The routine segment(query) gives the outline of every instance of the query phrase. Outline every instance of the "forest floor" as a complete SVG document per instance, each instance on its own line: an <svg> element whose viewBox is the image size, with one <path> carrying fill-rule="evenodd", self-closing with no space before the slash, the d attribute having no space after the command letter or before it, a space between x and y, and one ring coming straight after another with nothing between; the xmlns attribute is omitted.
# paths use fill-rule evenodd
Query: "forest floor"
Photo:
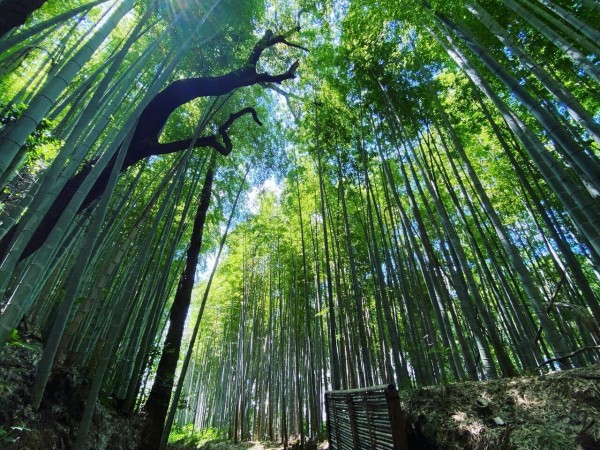
<svg viewBox="0 0 600 450"><path fill-rule="evenodd" d="M36 365L41 356L42 347L38 339L20 339L7 345L0 354L0 450L39 450L70 449L75 441L76 429L83 412L88 381L81 375L66 369L52 375L46 390L46 396L39 410L35 412L30 404ZM141 420L139 416L125 416L117 412L110 399L102 398L96 408L91 429L88 438L89 448L96 450L130 450L135 448L139 439Z"/></svg>
<svg viewBox="0 0 600 450"><path fill-rule="evenodd" d="M400 393L403 408L408 418L409 449L494 449L587 450L600 449L600 364L591 367L551 373L540 376L526 376L478 382L453 383L439 386L421 388Z"/></svg>
<svg viewBox="0 0 600 450"><path fill-rule="evenodd" d="M541 376L527 376L479 382L455 383L400 392L402 406L407 416L410 450L433 449L487 449L600 450L600 364L592 367L552 373ZM35 373L36 364L41 354L41 345L36 340L9 344L0 355L0 450L70 449L72 445L84 405L87 383L84 377L66 369L53 376L48 387L47 396L39 411L34 411L30 405L30 393ZM97 406L89 439L90 448L96 450L133 450L138 442L142 417L121 415L113 400L102 397ZM211 442L203 446L203 450L280 450L282 445L247 442L238 444L227 442Z"/></svg>

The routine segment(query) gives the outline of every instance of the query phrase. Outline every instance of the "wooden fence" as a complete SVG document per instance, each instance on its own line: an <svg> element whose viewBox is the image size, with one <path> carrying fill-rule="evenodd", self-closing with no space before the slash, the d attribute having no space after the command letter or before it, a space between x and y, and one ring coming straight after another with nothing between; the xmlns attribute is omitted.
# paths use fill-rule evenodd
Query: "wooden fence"
<svg viewBox="0 0 600 450"><path fill-rule="evenodd" d="M408 450L405 426L405 420L400 407L398 393L394 384L369 387L370 388L326 392L325 398L327 417L327 429L329 441L329 450L381 450L385 449Z"/></svg>

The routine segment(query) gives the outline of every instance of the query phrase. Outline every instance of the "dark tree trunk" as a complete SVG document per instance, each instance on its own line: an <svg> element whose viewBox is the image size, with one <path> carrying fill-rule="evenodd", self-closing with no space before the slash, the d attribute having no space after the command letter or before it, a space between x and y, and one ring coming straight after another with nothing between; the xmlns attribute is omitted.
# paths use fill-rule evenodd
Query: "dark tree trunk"
<svg viewBox="0 0 600 450"><path fill-rule="evenodd" d="M145 427L142 436L141 449L147 450L158 449L161 442L161 438L174 384L174 380L185 323L190 303L203 235L203 230L210 201L216 158L216 153L213 153L202 189L199 206L194 220L193 229L187 253L185 266L181 275L169 316L169 326L153 386L144 409L146 413Z"/></svg>
<svg viewBox="0 0 600 450"><path fill-rule="evenodd" d="M41 221L22 254L21 259L25 258L40 248L43 244L71 199L79 189L93 168L93 163L88 163L80 169L78 173L69 179ZM137 139L131 143L121 169L123 172L140 161L152 155L160 155L172 153L186 149L190 146L192 139L188 139L164 144L158 142L158 130L153 141L147 137ZM212 147L224 155L230 154L231 148L231 142L227 132L229 125L243 114L251 113L256 121L261 124L252 108L247 108L231 116L219 130L225 144L224 146L214 135L197 138L194 147ZM117 152L96 180L80 207L79 212L86 209L103 194L116 159ZM4 258L16 233L18 224L15 224L0 241L0 261ZM140 135L149 131L136 131L134 135ZM148 129L139 125L138 128ZM159 125L159 131L164 124Z"/></svg>
<svg viewBox="0 0 600 450"><path fill-rule="evenodd" d="M46 2L46 0L5 0L0 6L0 38L16 27L23 25L29 16Z"/></svg>
<svg viewBox="0 0 600 450"><path fill-rule="evenodd" d="M192 138L169 143L159 143L160 134L170 115L180 106L196 98L222 95L239 88L261 83L280 83L294 77L299 63L295 61L286 72L274 75L256 72L256 65L264 50L279 43L295 47L300 47L287 41L288 37L300 28L295 28L289 32L275 35L270 30L257 42L243 67L221 76L196 78L177 80L156 95L142 111L122 166L121 172L147 157L173 153L187 149L192 144ZM20 259L30 255L41 247L73 195L80 187L92 168L93 162L85 166L66 183L32 236ZM225 156L231 152L232 144L228 134L228 129L236 119L246 114L251 114L256 122L261 125L253 108L245 108L229 117L220 127L218 134L200 137L194 142L194 147L211 147ZM108 178L114 164L114 158L107 166L91 189L79 210L80 212L87 207L104 192ZM15 223L0 241L0 262L4 260L18 229L19 223Z"/></svg>

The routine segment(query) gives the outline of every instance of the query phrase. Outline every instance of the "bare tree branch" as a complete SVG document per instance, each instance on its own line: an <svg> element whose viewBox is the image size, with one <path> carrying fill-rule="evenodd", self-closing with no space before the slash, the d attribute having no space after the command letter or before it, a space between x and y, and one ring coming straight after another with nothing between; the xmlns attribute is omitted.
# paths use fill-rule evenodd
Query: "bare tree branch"
<svg viewBox="0 0 600 450"><path fill-rule="evenodd" d="M275 45L280 44L305 50L302 46L289 42L289 38L301 29L298 25L284 33L274 34L271 30L267 30L262 38L256 43L242 67L220 76L195 78L176 80L156 95L142 111L136 126L121 169L123 171L149 156L172 153L188 148L192 140L188 139L165 144L159 143L159 136L169 117L178 107L196 98L225 95L241 87L267 83L281 83L286 80L294 78L300 62L295 60L286 71L278 74L260 73L256 71L256 65L265 50ZM32 236L21 257L26 257L38 249L45 241L70 199L79 188L91 170L93 164L87 164L75 175L69 179ZM260 125L260 121L253 108L246 108L232 115L221 125L218 132L219 136L214 135L201 137L194 143L194 147L210 147L227 156L232 150L232 144L227 130L236 119L246 114L251 114L255 122ZM113 163L109 163L90 190L80 209L82 211L104 192ZM16 223L0 240L0 261L7 252L20 224Z"/></svg>
<svg viewBox="0 0 600 450"><path fill-rule="evenodd" d="M600 349L600 345L596 346L590 346L581 348L563 356L549 359L545 361L536 368L540 368L551 363L556 362L561 362L565 360L573 357L579 354L587 351L596 350Z"/></svg>

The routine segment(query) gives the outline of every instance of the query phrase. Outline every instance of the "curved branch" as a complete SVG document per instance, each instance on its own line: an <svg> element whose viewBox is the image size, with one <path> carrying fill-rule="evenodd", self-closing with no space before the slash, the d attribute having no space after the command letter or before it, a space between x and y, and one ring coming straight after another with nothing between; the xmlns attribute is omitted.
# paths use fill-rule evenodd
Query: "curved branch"
<svg viewBox="0 0 600 450"><path fill-rule="evenodd" d="M256 69L256 65L265 50L279 43L296 48L306 49L300 45L289 42L288 38L301 29L297 26L287 32L275 35L271 30L267 30L264 35L254 46L243 66L224 75L213 77L202 77L178 80L173 82L154 97L142 112L132 140L132 144L147 139L157 139L169 116L180 106L194 99L201 97L224 95L238 88L261 83L279 83L294 78L299 65L298 59L284 72L279 74L259 73Z"/></svg>
<svg viewBox="0 0 600 450"><path fill-rule="evenodd" d="M285 40L283 43L290 47L295 48L302 50L306 52L309 52L308 48L305 47L299 44Z"/></svg>
<svg viewBox="0 0 600 450"><path fill-rule="evenodd" d="M239 118L246 114L251 114L253 119L259 126L263 125L259 118L255 109L251 107L247 107L235 113L231 113L229 117L219 128L219 133L222 134L227 132L229 127Z"/></svg>
<svg viewBox="0 0 600 450"><path fill-rule="evenodd" d="M263 36L255 45L248 58L248 65L255 67L263 52L268 48L280 43L290 46L296 46L286 41L290 36L300 31L300 26L296 25L295 27L283 33L278 34L274 34L272 30L267 30Z"/></svg>
<svg viewBox="0 0 600 450"><path fill-rule="evenodd" d="M219 127L219 132L225 145L222 149L224 151L214 148L226 157L231 151L232 149L232 143L228 133L228 128L239 118L246 114L251 114L254 121L260 126L262 126L262 122L260 121L256 112L253 108L249 107L243 109L236 113L231 114L229 118Z"/></svg>
<svg viewBox="0 0 600 450"><path fill-rule="evenodd" d="M188 148L191 143L191 139L164 144L157 142L160 134L170 115L180 106L196 98L223 95L241 87L262 83L281 83L286 80L294 78L300 62L296 60L285 72L278 74L260 73L256 72L256 64L266 49L280 43L290 47L304 48L288 41L289 37L300 30L299 25L284 33L275 34L270 30L255 44L243 67L221 76L186 79L174 81L151 100L141 113L121 169L122 172L144 158L154 155L171 153ZM80 171L67 182L34 233L21 257L21 259L37 250L43 243L57 221L72 195L80 186L92 168L89 164L82 167ZM209 146L226 156L231 152L232 144L228 134L228 129L238 117L250 113L257 124L261 124L254 110L246 108L230 117L218 130L223 143L215 136L200 137L193 147ZM98 178L81 206L80 211L86 208L99 196L104 192L113 161L107 167ZM0 241L0 261L7 252L19 223L16 223Z"/></svg>
<svg viewBox="0 0 600 450"><path fill-rule="evenodd" d="M563 363L565 359L569 359L579 354L587 351L598 350L600 349L600 345L596 345L594 346L589 346L578 349L570 353L563 356L551 358L538 365L537 368L540 368L548 364L555 362Z"/></svg>
<svg viewBox="0 0 600 450"><path fill-rule="evenodd" d="M211 147L221 154L225 156L229 155L232 150L232 143L228 132L231 125L239 118L247 114L251 114L254 121L260 126L263 126L254 108L248 107L234 113L230 114L229 118L218 128L218 135L220 135L223 143L220 142L217 135L202 136L197 138L195 142L191 139L187 139L165 143L159 143L157 142L152 145L146 146L152 151L152 155L161 155L168 154L184 150L188 148L193 144L194 148ZM130 161L126 168L139 161Z"/></svg>
<svg viewBox="0 0 600 450"><path fill-rule="evenodd" d="M89 162L76 175L69 179L34 233L22 254L21 260L30 255L44 243L49 232L53 228L70 199L79 188L92 169L94 162ZM230 155L232 148L232 144L229 134L229 128L239 118L247 114L251 114L254 120L259 125L263 126L254 108L248 107L230 115L228 119L218 128L218 135L201 136L194 142L194 148L211 147L224 156ZM192 138L168 143L144 141L144 152L134 151L130 148L121 168L122 172L146 157L146 153L153 155L163 155L185 150L192 145ZM79 213L90 206L105 190L110 174L117 158L113 157L99 176L79 208ZM10 243L15 236L16 226L13 226L0 241L0 256L8 251ZM221 143L218 138L219 134L224 143Z"/></svg>

